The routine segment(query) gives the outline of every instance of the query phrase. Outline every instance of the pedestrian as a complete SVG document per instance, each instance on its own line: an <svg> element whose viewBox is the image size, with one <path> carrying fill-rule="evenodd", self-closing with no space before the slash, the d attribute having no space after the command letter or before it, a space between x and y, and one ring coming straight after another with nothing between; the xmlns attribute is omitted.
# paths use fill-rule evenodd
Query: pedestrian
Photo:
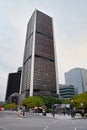
<svg viewBox="0 0 87 130"><path fill-rule="evenodd" d="M84 117L85 114L83 109L81 112L82 117Z"/></svg>
<svg viewBox="0 0 87 130"><path fill-rule="evenodd" d="M52 115L54 119L55 116L55 112L56 111L52 110Z"/></svg>
<svg viewBox="0 0 87 130"><path fill-rule="evenodd" d="M43 111L43 116L46 116L46 112L44 108L43 107L42 113Z"/></svg>

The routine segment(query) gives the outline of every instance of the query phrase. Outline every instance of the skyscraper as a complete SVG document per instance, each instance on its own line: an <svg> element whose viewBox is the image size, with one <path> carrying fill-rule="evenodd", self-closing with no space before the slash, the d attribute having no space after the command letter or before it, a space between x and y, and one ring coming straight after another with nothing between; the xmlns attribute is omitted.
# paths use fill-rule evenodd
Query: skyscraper
<svg viewBox="0 0 87 130"><path fill-rule="evenodd" d="M22 68L20 67L19 67L17 72L11 73L9 73L8 78L7 87L5 100L7 100L9 96L13 94L14 93L19 93L20 89L20 85L21 73Z"/></svg>
<svg viewBox="0 0 87 130"><path fill-rule="evenodd" d="M55 61L54 46L53 31L52 18L45 14L37 10L35 10L30 19L27 26L27 30L25 46L24 57L23 64L23 68L21 82L21 92L24 97L35 95L52 95L58 93L57 84L58 84L56 78L56 70L55 65L56 67Z"/></svg>
<svg viewBox="0 0 87 130"><path fill-rule="evenodd" d="M82 68L75 68L71 70L70 71L65 73L65 83L68 84L73 85L78 89L78 93L82 93L86 91L87 91L87 70Z"/></svg>

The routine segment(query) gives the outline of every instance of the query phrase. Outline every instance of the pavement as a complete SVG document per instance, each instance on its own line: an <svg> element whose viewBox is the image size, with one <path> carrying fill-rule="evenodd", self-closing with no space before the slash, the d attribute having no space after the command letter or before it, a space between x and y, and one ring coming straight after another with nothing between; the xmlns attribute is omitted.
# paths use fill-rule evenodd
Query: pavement
<svg viewBox="0 0 87 130"><path fill-rule="evenodd" d="M45 116L42 115L42 113L31 113L27 112L25 116L22 116L22 113L18 113L17 111L3 111L1 112L0 113L0 130L87 130L87 118L85 119L83 119L80 115L76 115L76 117L72 119L70 116L66 115L64 116L62 113L61 115L55 114L55 115L54 119L51 113L47 113L47 115ZM82 119L79 119L80 118Z"/></svg>

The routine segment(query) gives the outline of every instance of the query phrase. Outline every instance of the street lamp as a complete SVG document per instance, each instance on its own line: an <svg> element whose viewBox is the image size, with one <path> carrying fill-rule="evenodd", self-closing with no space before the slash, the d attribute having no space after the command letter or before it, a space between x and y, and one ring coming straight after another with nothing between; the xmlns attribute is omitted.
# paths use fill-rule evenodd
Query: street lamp
<svg viewBox="0 0 87 130"><path fill-rule="evenodd" d="M80 104L82 109L81 112L82 117L84 117L84 113L85 115L83 106L84 104L81 102Z"/></svg>
<svg viewBox="0 0 87 130"><path fill-rule="evenodd" d="M83 103L82 102L80 103L81 107L83 107Z"/></svg>
<svg viewBox="0 0 87 130"><path fill-rule="evenodd" d="M52 101L52 114L54 118L55 116L55 111L54 100L54 96L53 94Z"/></svg>
<svg viewBox="0 0 87 130"><path fill-rule="evenodd" d="M75 117L75 109L73 100L71 100L70 109L71 113L71 117Z"/></svg>

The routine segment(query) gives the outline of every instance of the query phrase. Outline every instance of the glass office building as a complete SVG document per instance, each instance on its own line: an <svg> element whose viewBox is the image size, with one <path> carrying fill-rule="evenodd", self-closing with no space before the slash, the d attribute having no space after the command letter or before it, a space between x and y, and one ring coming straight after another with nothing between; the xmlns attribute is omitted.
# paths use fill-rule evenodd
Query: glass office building
<svg viewBox="0 0 87 130"><path fill-rule="evenodd" d="M65 83L67 84L74 85L77 89L78 87L78 93L82 93L87 91L87 70L83 68L75 68L65 73Z"/></svg>
<svg viewBox="0 0 87 130"><path fill-rule="evenodd" d="M55 49L54 45L53 32L53 27L52 18L45 14L37 10L35 10L31 17L27 26L27 32L25 46L24 57L23 64L23 68L21 82L21 92L24 97L36 95L51 95L56 94L58 89L57 88L56 73L56 69L54 49Z"/></svg>

